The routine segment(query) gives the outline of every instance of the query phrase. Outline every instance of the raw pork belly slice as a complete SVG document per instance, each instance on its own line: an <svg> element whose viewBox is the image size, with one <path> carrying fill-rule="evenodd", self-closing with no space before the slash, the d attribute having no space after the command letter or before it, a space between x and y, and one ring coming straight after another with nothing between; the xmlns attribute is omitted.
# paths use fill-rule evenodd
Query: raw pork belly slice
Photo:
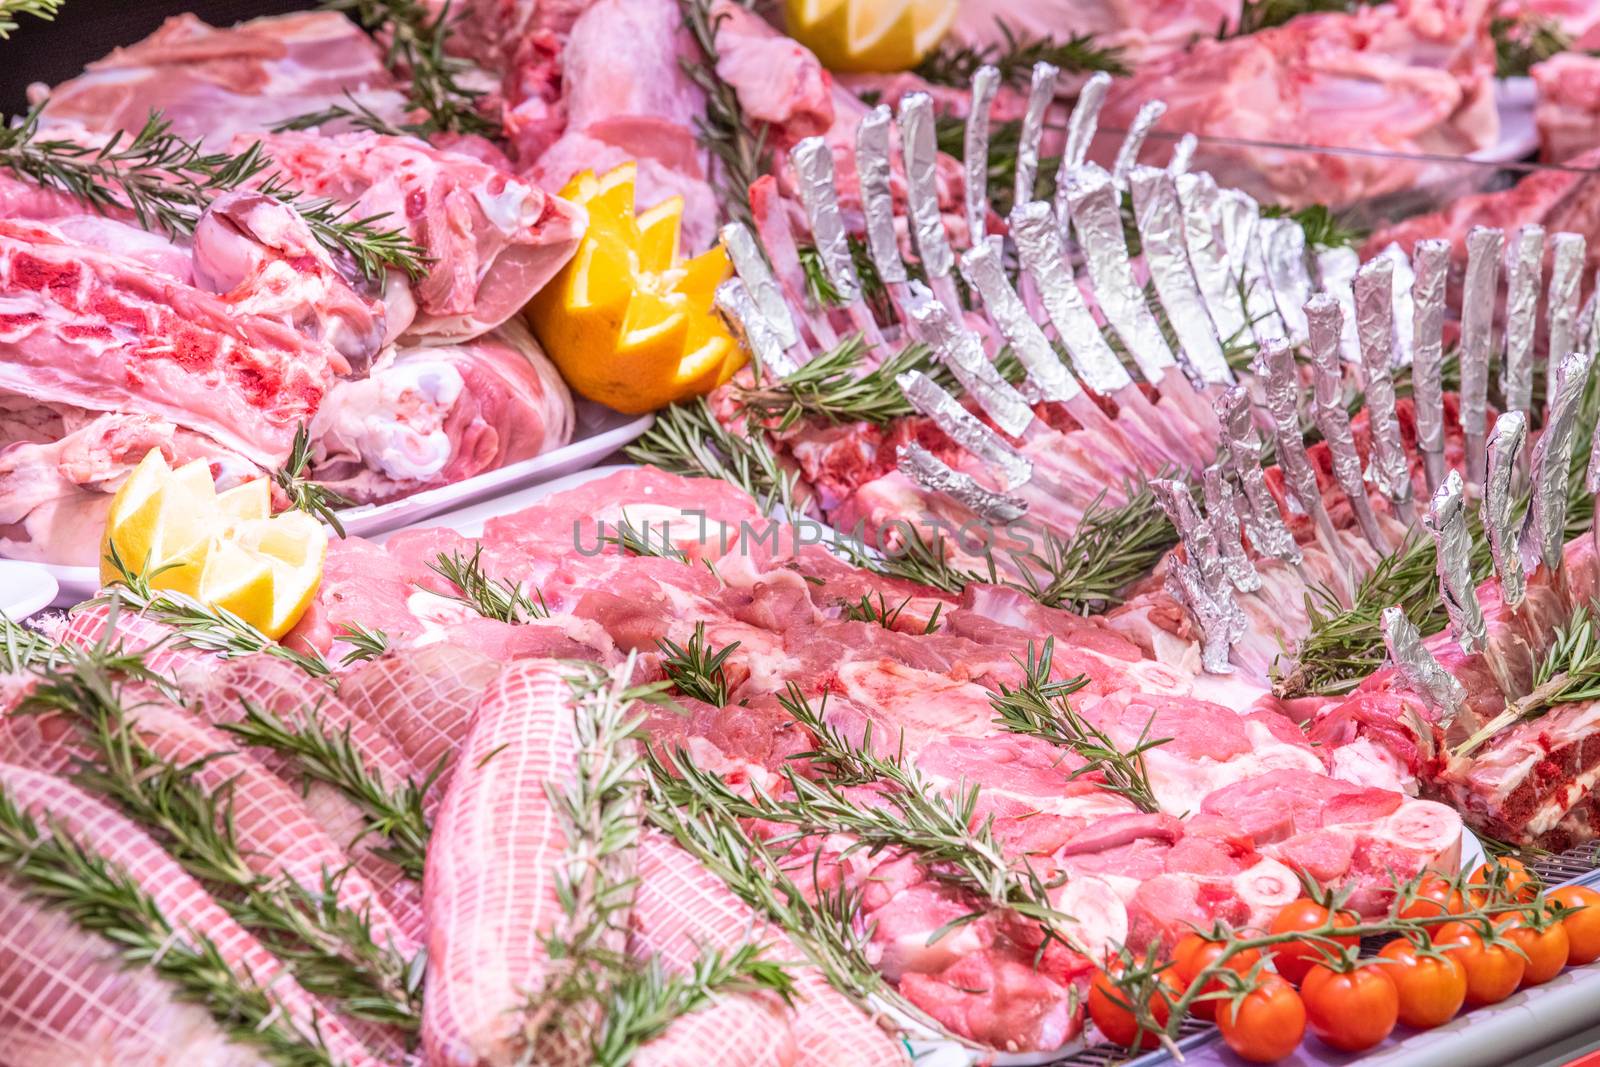
<svg viewBox="0 0 1600 1067"><path fill-rule="evenodd" d="M560 448L571 439L575 421L571 393L526 327L513 318L483 337L459 344L405 347L392 350L363 379L340 381L325 398L311 427L316 446L313 464L318 481L359 502L381 502L433 486L449 484Z"/></svg>
<svg viewBox="0 0 1600 1067"><path fill-rule="evenodd" d="M1583 154L1600 143L1595 134L1595 125L1600 116L1600 62L1592 55L1574 51L1560 53L1532 67L1531 72L1537 93L1535 120L1539 132L1541 159L1547 162L1558 163Z"/></svg>
<svg viewBox="0 0 1600 1067"><path fill-rule="evenodd" d="M172 16L152 35L89 65L83 74L50 90L43 116L46 123L74 123L95 131L137 133L155 110L186 140L213 138L217 149L236 133L266 130L282 121L336 105L351 106L346 94L389 121L405 121L405 99L385 67L379 45L341 14L309 11L278 17L256 19L227 28L213 28L189 13Z"/></svg>
<svg viewBox="0 0 1600 1067"><path fill-rule="evenodd" d="M1600 781L1600 703L1588 702L1557 706L1536 720L1511 726L1468 760L1453 760L1443 776L1443 786L1450 799L1465 812L1470 822L1490 835L1518 844L1533 844L1556 852L1590 838L1584 822L1565 820L1569 812L1591 806L1596 783Z"/></svg>
<svg viewBox="0 0 1600 1067"><path fill-rule="evenodd" d="M322 1011L275 957L225 913L206 892L141 829L108 806L59 778L0 762L0 792L36 820L51 819L81 845L131 877L150 898L181 939L190 934L208 938L235 973L272 992L294 1027L309 1036L315 1027L335 1059L351 1067L374 1067L379 1061L335 1018ZM133 1017L137 999L151 996L150 980L137 971L123 969L109 962L92 963L80 972L61 971L59 965L84 967L83 951L104 944L103 962L110 960L111 945L86 936L76 939L81 949L72 954L70 941L51 947L31 942L8 922L0 930L0 971L32 976L20 984L0 983L0 1032L20 1030L25 1040L48 1041L54 1055L40 1063L60 1063L62 1054L80 1043L90 1043L97 1055L120 1049L137 1050L141 1032L166 1021L186 1029L160 1033L168 1053L193 1032L204 1042L215 1038L191 1014L175 1010ZM56 1006L78 1005L80 1011L30 1016L26 1025L17 1018L19 1004L26 1004L30 991L54 984L77 990ZM6 912L19 913L14 884L0 889ZM249 1053L241 1050L231 1062L250 1062ZM107 1062L129 1062L114 1054Z"/></svg>
<svg viewBox="0 0 1600 1067"><path fill-rule="evenodd" d="M689 969L705 950L730 950L753 938L767 946L766 955L775 960L800 961L805 957L783 932L769 925L732 894L727 886L662 834L646 831L640 840L631 945L642 955L657 957L672 969ZM806 1067L889 1067L908 1063L903 1047L828 984L819 969L806 964L791 972L796 988L796 1005L789 1019L799 1054L796 1063Z"/></svg>
<svg viewBox="0 0 1600 1067"><path fill-rule="evenodd" d="M336 353L269 319L233 314L220 298L152 272L142 263L76 243L45 224L0 220L0 277L8 294L7 313L0 317L0 389L40 400L96 410L148 413L205 435L262 467L275 468L287 458L297 423L309 420L343 363Z"/></svg>
<svg viewBox="0 0 1600 1067"><path fill-rule="evenodd" d="M429 926L427 991L421 1036L431 1065L509 1064L525 1048L518 1009L540 984L548 961L543 940L563 915L554 880L566 850L560 819L545 790L570 775L577 757L572 691L560 663L528 659L507 667L485 693L433 830L424 883Z"/></svg>
<svg viewBox="0 0 1600 1067"><path fill-rule="evenodd" d="M351 205L354 218L382 214L397 226L403 224L430 260L427 272L404 297L405 281L390 275L387 294L390 333L443 340L473 338L505 322L554 276L576 250L585 222L583 211L466 154L438 149L412 138L360 133L331 136L288 132L258 138L279 174L304 192ZM245 134L232 145L241 151L257 139ZM407 326L404 305L414 303L414 316Z"/></svg>

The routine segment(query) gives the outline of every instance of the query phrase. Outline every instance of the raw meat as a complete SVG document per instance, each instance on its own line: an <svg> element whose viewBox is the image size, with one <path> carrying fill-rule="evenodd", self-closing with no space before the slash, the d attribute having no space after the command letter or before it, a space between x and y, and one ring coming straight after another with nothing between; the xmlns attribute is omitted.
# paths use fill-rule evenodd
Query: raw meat
<svg viewBox="0 0 1600 1067"><path fill-rule="evenodd" d="M483 337L457 344L403 347L389 351L364 379L341 381L327 394L311 426L316 443L313 468L318 481L359 502L382 502L430 487L449 484L559 448L570 440L575 422L571 393L523 323L513 318Z"/></svg>
<svg viewBox="0 0 1600 1067"><path fill-rule="evenodd" d="M210 139L218 150L235 134L264 131L281 122L336 105L354 109L350 100L391 122L405 121L405 98L386 69L378 44L341 14L309 11L214 28L189 13L169 17L153 35L89 65L84 74L51 90L36 85L29 90L34 101L47 98L44 121L71 124L102 133L137 133L155 110L172 124L173 132L188 140Z"/></svg>
<svg viewBox="0 0 1600 1067"><path fill-rule="evenodd" d="M1420 2L1356 7L1352 12L1301 15L1280 26L1224 41L1200 39L1187 51L1167 54L1112 85L1101 124L1125 130L1142 104L1157 99L1169 105L1163 127L1203 136L1193 165L1211 171L1222 184L1241 188L1262 199L1299 206L1315 202L1338 206L1404 189L1426 179L1426 167L1359 153L1282 152L1283 145L1464 155L1493 144L1499 126L1493 92L1494 48L1487 31L1488 0L1467 0L1461 3ZM1242 147L1206 144L1206 136L1253 142ZM1109 161L1109 144L1098 150Z"/></svg>
<svg viewBox="0 0 1600 1067"><path fill-rule="evenodd" d="M1171 53L1181 53L1197 39L1214 37L1221 31L1238 25L1243 0L1094 0L1088 3L1056 0L1040 4L1020 5L1002 0L962 2L950 36L960 44L980 46L1004 44L1002 25L1023 37L1063 39L1080 34L1092 35L1097 47L1121 49L1123 61L1136 70Z"/></svg>
<svg viewBox="0 0 1600 1067"><path fill-rule="evenodd" d="M470 156L429 146L415 139L360 132L333 136L294 132L235 138L231 148L242 151L257 139L287 182L311 195L350 204L355 218L384 214L393 225L402 225L431 260L423 277L411 284L391 274L384 294L390 317L388 334L442 340L473 338L503 323L524 306L575 252L585 221L581 210Z"/></svg>
<svg viewBox="0 0 1600 1067"><path fill-rule="evenodd" d="M1539 134L1541 159L1547 162L1563 162L1586 153L1600 142L1595 132L1595 124L1600 118L1600 60L1592 55L1575 52L1562 52L1532 67L1531 72L1537 94L1535 120Z"/></svg>

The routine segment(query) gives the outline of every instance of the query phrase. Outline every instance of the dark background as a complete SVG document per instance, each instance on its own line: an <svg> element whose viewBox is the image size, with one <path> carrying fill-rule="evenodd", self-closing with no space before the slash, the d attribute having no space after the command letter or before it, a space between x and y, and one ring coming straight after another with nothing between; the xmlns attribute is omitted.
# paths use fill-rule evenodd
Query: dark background
<svg viewBox="0 0 1600 1067"><path fill-rule="evenodd" d="M170 15L189 11L212 25L226 25L261 15L276 14L317 6L314 0L74 0L66 0L54 22L44 22L25 14L15 18L20 25L9 41L0 42L0 105L8 116L26 110L25 87L36 81L54 85L79 73L86 64L109 53L113 48L135 42L150 34Z"/></svg>

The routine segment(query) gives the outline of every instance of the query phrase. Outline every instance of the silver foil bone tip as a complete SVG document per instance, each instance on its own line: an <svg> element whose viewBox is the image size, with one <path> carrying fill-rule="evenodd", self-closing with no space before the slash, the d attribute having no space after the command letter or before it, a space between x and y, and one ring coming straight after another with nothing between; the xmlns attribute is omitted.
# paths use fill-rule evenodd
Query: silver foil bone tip
<svg viewBox="0 0 1600 1067"><path fill-rule="evenodd" d="M1017 148L1014 172L1014 204L1033 199L1039 164L1040 146L1047 109L1054 98L1059 69L1051 64L1040 61L1032 69L1029 93Z"/></svg>
<svg viewBox="0 0 1600 1067"><path fill-rule="evenodd" d="M1233 489L1220 465L1212 464L1203 471L1203 488L1206 509L1224 572L1237 589L1248 591L1260 588L1261 579L1243 546L1241 538L1241 522Z"/></svg>
<svg viewBox="0 0 1600 1067"><path fill-rule="evenodd" d="M1547 382L1555 380L1555 372L1562 355L1578 347L1578 321L1580 288L1586 252L1586 238L1579 233L1561 232L1551 236L1551 279L1547 297L1548 342Z"/></svg>
<svg viewBox="0 0 1600 1067"><path fill-rule="evenodd" d="M1068 401L1081 394L1081 388L1063 364L1044 333L1033 319L1006 276L999 254L986 242L967 250L961 257L960 264L963 276L982 301L990 317L1022 363L1042 399L1053 401Z"/></svg>
<svg viewBox="0 0 1600 1067"><path fill-rule="evenodd" d="M1412 381L1419 450L1423 453L1430 493L1437 488L1444 475L1444 423L1442 375L1445 292L1450 250L1449 242L1437 238L1416 241L1413 251L1414 280L1412 294L1414 304Z"/></svg>
<svg viewBox="0 0 1600 1067"><path fill-rule="evenodd" d="M887 105L879 105L868 112L862 119L857 131L856 162L865 218L868 251L881 279L888 284L906 283L908 275L900 253L894 221L894 206L891 181L891 113Z"/></svg>
<svg viewBox="0 0 1600 1067"><path fill-rule="evenodd" d="M1186 559L1168 555L1166 589L1194 615L1202 636L1201 650L1202 666L1209 674L1229 674L1232 670L1229 660L1232 646L1245 632L1246 620L1235 599L1220 558L1212 530L1195 508L1187 486L1182 482L1166 479L1154 479L1149 483L1156 501L1176 527L1183 542Z"/></svg>
<svg viewBox="0 0 1600 1067"><path fill-rule="evenodd" d="M954 470L914 441L901 445L897 452L897 469L926 492L946 494L975 514L988 521L1001 523L1014 521L1026 514L1027 506L1025 501L1011 494L997 493L982 486L968 475Z"/></svg>
<svg viewBox="0 0 1600 1067"><path fill-rule="evenodd" d="M1486 476L1482 506L1483 527L1490 546L1493 566L1500 579L1503 599L1507 606L1514 609L1523 601L1525 593L1524 571L1519 546L1520 523L1514 514L1516 469L1527 432L1527 418L1521 411L1508 411L1499 415L1488 437Z"/></svg>
<svg viewBox="0 0 1600 1067"><path fill-rule="evenodd" d="M953 268L953 257L939 209L937 185L937 161L938 155L932 98L926 92L914 92L903 97L900 103L899 120L905 166L911 229L918 254L930 279L948 276Z"/></svg>
<svg viewBox="0 0 1600 1067"><path fill-rule="evenodd" d="M1303 311L1304 302L1312 295L1313 287L1307 265L1307 251L1304 230L1296 221L1285 218L1263 219L1257 224L1267 281L1271 288L1274 305L1286 328L1288 338L1298 343L1306 340L1307 326Z"/></svg>
<svg viewBox="0 0 1600 1067"><path fill-rule="evenodd" d="M1586 351L1568 353L1558 368L1556 381L1552 387L1548 418L1533 452L1532 473L1532 494L1521 546L1524 567L1531 570L1541 562L1553 574L1563 563L1562 547L1569 501L1568 484L1580 405L1588 382L1593 357Z"/></svg>
<svg viewBox="0 0 1600 1067"><path fill-rule="evenodd" d="M1151 99L1141 106L1130 126L1115 157L1112 173L1113 181L1120 188L1125 186L1128 175L1137 162L1138 155L1151 130L1167 110L1166 102Z"/></svg>
<svg viewBox="0 0 1600 1067"><path fill-rule="evenodd" d="M1059 225L1065 229L1070 215L1065 178L1086 159L1089 146L1096 132L1100 112L1112 81L1111 76L1104 72L1098 72L1085 83L1069 116L1063 153L1056 178L1054 210Z"/></svg>
<svg viewBox="0 0 1600 1067"><path fill-rule="evenodd" d="M743 281L755 308L786 351L800 344L799 333L781 289L754 234L741 222L729 222L719 232L721 241L739 278Z"/></svg>
<svg viewBox="0 0 1600 1067"><path fill-rule="evenodd" d="M1222 431L1222 455L1229 472L1240 484L1244 498L1244 520L1253 545L1263 555L1294 564L1301 563L1302 554L1267 485L1260 464L1261 443L1254 429L1249 394L1243 386L1235 385L1223 393L1215 405Z"/></svg>
<svg viewBox="0 0 1600 1067"><path fill-rule="evenodd" d="M1250 333L1240 292L1233 280L1226 250L1220 235L1219 190L1209 174L1201 172L1181 174L1175 181L1183 213L1184 241L1196 281L1204 297L1207 311L1223 344L1250 340Z"/></svg>
<svg viewBox="0 0 1600 1067"><path fill-rule="evenodd" d="M1371 546L1386 554L1392 546L1378 525L1365 489L1361 465L1344 402L1342 373L1339 351L1343 314L1338 301L1327 294L1317 294L1306 305L1313 368L1315 422L1328 445L1335 476L1350 503L1359 525Z"/></svg>
<svg viewBox="0 0 1600 1067"><path fill-rule="evenodd" d="M992 468L1005 489L1014 490L1028 482L1032 475L1032 463L970 413L952 396L920 371L909 371L898 376L896 381L908 400L915 409L932 420L953 440Z"/></svg>
<svg viewBox="0 0 1600 1067"><path fill-rule="evenodd" d="M1544 228L1530 223L1518 228L1511 247L1507 274L1507 300L1504 357L1502 368L1502 391L1510 410L1527 411L1531 403L1533 379L1533 358L1544 245Z"/></svg>
<svg viewBox="0 0 1600 1067"><path fill-rule="evenodd" d="M791 151L790 158L795 174L799 193L823 270L831 285L845 303L851 303L861 298L862 289L848 241L847 233L841 214L836 190L832 152L826 141L820 135L800 140Z"/></svg>
<svg viewBox="0 0 1600 1067"><path fill-rule="evenodd" d="M1372 471L1376 485L1405 513L1412 495L1410 464L1404 448L1396 413L1396 402L1392 376L1394 316L1393 262L1381 257L1368 262L1358 271L1354 288L1358 335L1366 381L1366 400L1372 439Z"/></svg>
<svg viewBox="0 0 1600 1067"><path fill-rule="evenodd" d="M1185 133L1175 144L1166 169L1175 176L1183 175L1188 172L1198 146L1198 137L1192 133Z"/></svg>
<svg viewBox="0 0 1600 1067"><path fill-rule="evenodd" d="M1451 470L1435 493L1423 522L1436 544L1436 566L1441 588L1441 598L1446 608L1452 633L1462 650L1470 655L1484 648L1486 641L1486 625L1477 596L1471 568L1471 540L1465 516L1465 486L1459 471Z"/></svg>
<svg viewBox="0 0 1600 1067"><path fill-rule="evenodd" d="M723 282L716 291L714 299L715 306L754 356L758 365L765 374L781 378L793 373L799 368L788 354L779 337L756 307L748 289L741 279L736 277Z"/></svg>
<svg viewBox="0 0 1600 1067"><path fill-rule="evenodd" d="M1467 237L1468 257L1462 303L1462 335L1460 361L1461 388L1460 392L1461 424L1467 440L1467 478L1475 484L1481 484L1484 468L1483 446L1486 427L1487 390L1500 262L1504 240L1503 231L1480 226L1472 228Z"/></svg>
<svg viewBox="0 0 1600 1067"><path fill-rule="evenodd" d="M1183 212L1174 177L1168 171L1137 165L1130 174L1130 189L1145 262L1180 344L1181 353L1196 379L1205 384L1231 385L1234 379L1191 270L1183 233Z"/></svg>
<svg viewBox="0 0 1600 1067"><path fill-rule="evenodd" d="M963 157L965 181L965 204L971 243L975 246L980 245L987 230L988 200L988 161L990 141L991 108L1000 83L999 70L991 65L982 65L973 74L969 115L964 132Z"/></svg>
<svg viewBox="0 0 1600 1067"><path fill-rule="evenodd" d="M1032 409L1026 401L1002 376L988 359L978 338L954 319L946 308L924 287L913 281L907 303L918 335L933 348L936 354L951 370L964 389L1003 431L1013 436L1020 436L1033 420Z"/></svg>
<svg viewBox="0 0 1600 1067"><path fill-rule="evenodd" d="M1419 632L1397 605L1383 609L1380 624L1389 656L1408 686L1441 714L1440 724L1448 727L1466 701L1465 687L1441 666L1424 644Z"/></svg>

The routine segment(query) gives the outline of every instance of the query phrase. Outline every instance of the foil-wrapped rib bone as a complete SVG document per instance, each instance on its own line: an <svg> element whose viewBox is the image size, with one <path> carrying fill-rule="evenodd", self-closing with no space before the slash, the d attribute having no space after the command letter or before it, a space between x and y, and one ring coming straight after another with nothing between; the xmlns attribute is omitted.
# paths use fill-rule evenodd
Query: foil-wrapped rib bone
<svg viewBox="0 0 1600 1067"><path fill-rule="evenodd" d="M1037 178L1045 117L1049 106L1054 98L1059 69L1050 63L1040 61L1034 65L1031 72L1030 87L1015 157L1013 203L1020 203L1033 199Z"/></svg>
<svg viewBox="0 0 1600 1067"><path fill-rule="evenodd" d="M1327 294L1317 294L1306 305L1314 373L1315 421L1329 447L1335 477L1350 503L1359 525L1371 545L1381 553L1387 554L1393 547L1378 525L1365 489L1361 466L1344 401L1339 346L1343 315L1337 300Z"/></svg>
<svg viewBox="0 0 1600 1067"><path fill-rule="evenodd" d="M757 312L786 351L800 345L801 339L783 292L766 259L765 254L753 233L743 223L731 222L720 228L720 238L738 276L743 283Z"/></svg>
<svg viewBox="0 0 1600 1067"><path fill-rule="evenodd" d="M835 184L831 149L821 136L802 139L789 153L800 198L808 221L822 269L830 284L846 304L861 299L862 288L849 245L847 232L841 215Z"/></svg>
<svg viewBox="0 0 1600 1067"><path fill-rule="evenodd" d="M1578 351L1567 355L1558 367L1556 383L1551 388L1549 415L1533 451L1531 497L1526 525L1522 534L1521 550L1524 566L1531 571L1541 562L1553 574L1563 563L1562 547L1569 501L1568 488L1579 409L1588 381L1593 358L1589 353Z"/></svg>
<svg viewBox="0 0 1600 1067"><path fill-rule="evenodd" d="M910 287L909 310L919 336L932 347L942 362L948 365L964 389L1003 431L1013 436L1020 436L1034 419L1028 402L1001 375L987 357L978 338L957 322L945 307L924 287L914 281Z"/></svg>
<svg viewBox="0 0 1600 1067"><path fill-rule="evenodd" d="M1356 330L1356 318L1353 291L1354 278L1361 265L1361 258L1353 247L1321 248L1317 254L1317 268L1321 289L1337 298L1344 312L1340 342L1341 357L1346 363L1360 364L1360 353Z"/></svg>
<svg viewBox="0 0 1600 1067"><path fill-rule="evenodd" d="M1032 463L968 411L952 396L920 371L909 371L898 376L896 382L914 409L929 418L954 441L993 469L1006 490L1014 490L1028 482L1032 475Z"/></svg>
<svg viewBox="0 0 1600 1067"><path fill-rule="evenodd" d="M1488 437L1486 477L1482 507L1482 523L1491 551L1493 566L1500 579L1504 603L1514 611L1525 598L1525 576L1519 545L1521 524L1515 514L1515 480L1517 465L1527 434L1527 418L1522 411L1508 411L1499 415Z"/></svg>
<svg viewBox="0 0 1600 1067"><path fill-rule="evenodd" d="M1216 409L1222 429L1223 456L1229 472L1240 484L1245 501L1244 516L1246 526L1256 550L1267 556L1297 565L1302 561L1302 554L1267 485L1260 465L1261 443L1254 427L1248 390L1237 384L1228 390L1217 400Z"/></svg>
<svg viewBox="0 0 1600 1067"><path fill-rule="evenodd" d="M868 251L880 278L888 285L904 284L909 278L900 253L896 231L891 178L891 111L886 105L879 105L868 112L862 119L857 131L856 148L856 163L865 219ZM986 191L979 190L980 199Z"/></svg>
<svg viewBox="0 0 1600 1067"><path fill-rule="evenodd" d="M1436 566L1440 582L1441 598L1446 608L1452 634L1464 653L1472 654L1485 648L1486 627L1473 578L1471 564L1471 541L1465 514L1465 487L1459 471L1451 470L1435 493L1423 522L1436 544Z"/></svg>
<svg viewBox="0 0 1600 1067"><path fill-rule="evenodd" d="M1223 237L1236 283L1243 288L1245 308L1254 334L1258 341L1268 337L1285 337L1287 331L1274 303L1260 240L1260 205L1247 194L1237 189L1223 189L1220 194L1220 203Z"/></svg>
<svg viewBox="0 0 1600 1067"><path fill-rule="evenodd" d="M1578 347L1578 327L1579 297L1586 252L1586 239L1581 233L1559 232L1551 236L1551 279L1547 297L1548 344L1546 382L1554 381L1561 357Z"/></svg>
<svg viewBox="0 0 1600 1067"><path fill-rule="evenodd" d="M1198 146L1198 137L1192 133L1184 133L1175 144L1166 169L1175 177L1187 173L1191 165Z"/></svg>
<svg viewBox="0 0 1600 1067"><path fill-rule="evenodd" d="M959 262L963 276L982 301L990 317L1022 363L1042 399L1063 402L1069 401L1083 393L1080 386L1063 364L1043 331L1033 319L1007 278L998 253L986 242L966 251Z"/></svg>
<svg viewBox="0 0 1600 1067"><path fill-rule="evenodd" d="M1177 480L1155 479L1149 484L1157 502L1173 523L1182 540L1186 558L1168 557L1166 589L1194 615L1202 635L1202 666L1209 674L1227 674L1233 671L1229 661L1232 645L1244 635L1247 622L1235 599L1221 562L1211 529L1195 508L1187 486Z"/></svg>
<svg viewBox="0 0 1600 1067"><path fill-rule="evenodd" d="M1544 229L1535 223L1519 227L1514 237L1507 274L1507 299L1504 358L1502 365L1502 392L1510 410L1528 412L1532 399L1534 347L1544 248Z"/></svg>
<svg viewBox="0 0 1600 1067"><path fill-rule="evenodd" d="M756 307L747 287L741 279L736 277L723 282L716 291L714 299L715 306L754 356L762 373L768 376L782 378L797 371L798 366L785 349L779 337Z"/></svg>
<svg viewBox="0 0 1600 1067"><path fill-rule="evenodd" d="M906 94L900 104L899 120L905 168L911 230L917 252L930 279L948 277L953 267L953 254L947 238L939 208L937 185L937 161L938 155L932 98L924 91Z"/></svg>
<svg viewBox="0 0 1600 1067"><path fill-rule="evenodd" d="M1219 235L1219 191L1211 175L1202 172L1180 174L1176 183L1183 214L1183 235L1191 266L1218 336L1225 343L1248 340L1249 327L1239 289L1234 282L1226 251Z"/></svg>
<svg viewBox="0 0 1600 1067"><path fill-rule="evenodd" d="M1081 90L1069 116L1063 153L1056 179L1054 210L1059 226L1065 231L1070 217L1066 177L1087 158L1087 152L1097 130L1099 116L1112 80L1110 74L1099 72L1089 78ZM1016 205L1024 202L1016 199Z"/></svg>
<svg viewBox="0 0 1600 1067"><path fill-rule="evenodd" d="M1136 166L1139 153L1153 128L1168 109L1164 101L1150 100L1141 106L1130 126L1119 148L1113 163L1112 178L1118 188L1125 188L1132 169Z"/></svg>
<svg viewBox="0 0 1600 1067"><path fill-rule="evenodd" d="M988 164L992 107L1000 82L999 70L991 65L982 65L974 72L971 85L970 109L964 132L963 157L965 181L964 195L967 219L973 245L978 245L987 231L988 201Z"/></svg>
<svg viewBox="0 0 1600 1067"><path fill-rule="evenodd" d="M1380 256L1368 262L1358 272L1354 288L1358 334L1365 376L1366 403L1372 440L1371 472L1375 482L1393 504L1401 517L1409 521L1412 492L1410 465L1403 443L1396 413L1396 399L1392 375L1394 322L1393 309L1393 263Z"/></svg>
<svg viewBox="0 0 1600 1067"><path fill-rule="evenodd" d="M1323 500L1315 471L1311 464L1301 429L1299 411L1300 386L1292 348L1282 339L1272 339L1262 345L1258 360L1258 370L1262 378L1265 403L1272 420L1277 459L1283 475L1291 504L1298 503L1302 512L1310 514L1322 535L1325 546L1341 563L1348 563Z"/></svg>
<svg viewBox="0 0 1600 1067"><path fill-rule="evenodd" d="M1440 713L1440 725L1448 727L1463 707L1467 697L1465 687L1440 664L1426 647L1416 626L1412 624L1400 607L1391 606L1383 610L1380 623L1389 657L1408 686Z"/></svg>
<svg viewBox="0 0 1600 1067"><path fill-rule="evenodd" d="M1049 206L1039 201L1015 206L1009 222L1025 274L1031 280L1081 381L1090 389L1101 395L1114 395L1132 383L1131 376L1105 340L1076 283Z"/></svg>
<svg viewBox="0 0 1600 1067"><path fill-rule="evenodd" d="M1481 485L1484 473L1484 443L1486 427L1487 391L1498 280L1504 237L1502 230L1479 226L1469 232L1467 240L1468 257L1462 304L1462 337L1460 355L1460 397L1461 425L1466 438L1466 472L1468 481Z"/></svg>
<svg viewBox="0 0 1600 1067"><path fill-rule="evenodd" d="M1393 267L1393 290L1392 297L1394 325L1394 348L1393 365L1397 367L1409 365L1413 359L1412 345L1415 309L1411 295L1415 278L1410 259L1397 243L1391 243L1380 252L1380 256L1390 261Z"/></svg>
<svg viewBox="0 0 1600 1067"><path fill-rule="evenodd" d="M1415 275L1412 291L1414 305L1412 378L1414 407L1419 449L1423 453L1427 482L1431 494L1444 478L1444 456L1445 436L1442 379L1443 345L1443 321L1445 309L1445 292L1450 250L1449 242L1439 239L1423 239L1415 244L1413 252Z"/></svg>
<svg viewBox="0 0 1600 1067"><path fill-rule="evenodd" d="M1304 229L1294 220L1285 218L1262 219L1259 224L1266 275L1272 291L1274 305L1286 328L1288 340L1303 344L1308 332L1303 307L1312 294L1313 288L1306 262L1306 244Z"/></svg>
<svg viewBox="0 0 1600 1067"><path fill-rule="evenodd" d="M1197 379L1206 384L1231 385L1234 379L1191 270L1184 242L1182 209L1174 177L1162 169L1138 166L1130 174L1131 194L1145 262L1168 317L1179 339L1181 353Z"/></svg>
<svg viewBox="0 0 1600 1067"><path fill-rule="evenodd" d="M1160 384L1168 370L1176 361L1135 277L1122 227L1119 197L1108 173L1090 162L1067 176L1071 214L1097 300L1104 314L1148 382Z"/></svg>
<svg viewBox="0 0 1600 1067"><path fill-rule="evenodd" d="M1217 545L1223 570L1236 589L1247 591L1260 588L1261 580L1243 545L1241 538L1241 522L1233 489L1219 464L1211 464L1203 472L1203 488L1206 510Z"/></svg>
<svg viewBox="0 0 1600 1067"><path fill-rule="evenodd" d="M998 523L1013 522L1027 513L1026 501L1014 495L990 491L968 475L954 470L915 442L907 442L897 450L897 469L926 492L946 494L985 521Z"/></svg>

